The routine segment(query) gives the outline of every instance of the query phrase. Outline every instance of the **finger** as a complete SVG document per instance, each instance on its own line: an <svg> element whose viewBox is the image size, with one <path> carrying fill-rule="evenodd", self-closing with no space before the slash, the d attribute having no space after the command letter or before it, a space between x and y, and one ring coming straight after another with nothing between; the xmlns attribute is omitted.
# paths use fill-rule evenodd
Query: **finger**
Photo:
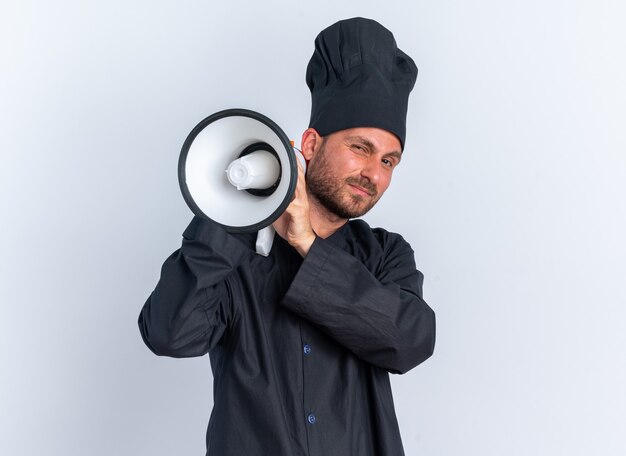
<svg viewBox="0 0 626 456"><path fill-rule="evenodd" d="M298 162L298 181L297 186L304 190L306 189L306 178L303 166L301 165L299 161Z"/></svg>

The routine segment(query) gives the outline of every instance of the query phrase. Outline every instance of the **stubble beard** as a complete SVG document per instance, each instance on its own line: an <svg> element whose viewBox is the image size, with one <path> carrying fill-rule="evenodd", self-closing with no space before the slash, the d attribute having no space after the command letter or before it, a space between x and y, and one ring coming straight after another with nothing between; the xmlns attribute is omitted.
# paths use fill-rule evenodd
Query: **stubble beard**
<svg viewBox="0 0 626 456"><path fill-rule="evenodd" d="M360 217L367 213L376 203L380 197L375 186L366 178L350 177L343 179L337 177L333 174L333 170L326 147L322 145L315 160L307 170L306 179L308 193L314 197L325 209L339 217L345 219ZM370 196L363 196L352 193L347 189L350 184L358 186L369 192Z"/></svg>

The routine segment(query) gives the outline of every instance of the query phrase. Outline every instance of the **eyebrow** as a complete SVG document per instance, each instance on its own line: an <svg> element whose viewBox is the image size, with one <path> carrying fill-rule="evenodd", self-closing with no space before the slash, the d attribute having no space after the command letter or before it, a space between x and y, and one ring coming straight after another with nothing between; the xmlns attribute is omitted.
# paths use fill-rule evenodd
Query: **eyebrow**
<svg viewBox="0 0 626 456"><path fill-rule="evenodd" d="M364 137L360 136L351 136L345 139L349 141L353 141L360 142L371 150L375 150L377 149L373 143L368 139ZM400 162L402 155L399 151L391 151L383 155L386 156L393 156Z"/></svg>

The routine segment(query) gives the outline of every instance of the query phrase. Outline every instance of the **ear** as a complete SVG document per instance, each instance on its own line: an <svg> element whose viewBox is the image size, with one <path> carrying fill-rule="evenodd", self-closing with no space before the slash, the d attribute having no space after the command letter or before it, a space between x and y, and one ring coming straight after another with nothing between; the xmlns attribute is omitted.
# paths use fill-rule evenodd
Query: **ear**
<svg viewBox="0 0 626 456"><path fill-rule="evenodd" d="M304 157L307 162L311 159L319 147L322 142L322 138L316 130L312 128L309 128L303 132L301 143L301 151Z"/></svg>

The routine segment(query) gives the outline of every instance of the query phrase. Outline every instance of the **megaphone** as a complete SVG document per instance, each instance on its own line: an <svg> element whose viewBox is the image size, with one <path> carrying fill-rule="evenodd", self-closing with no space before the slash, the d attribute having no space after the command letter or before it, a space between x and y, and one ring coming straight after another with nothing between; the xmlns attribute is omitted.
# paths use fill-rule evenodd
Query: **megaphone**
<svg viewBox="0 0 626 456"><path fill-rule="evenodd" d="M268 255L274 238L274 232L271 225L284 211L292 200L297 182L297 155L304 166L304 159L278 125L260 113L244 109L228 109L213 114L201 121L189 134L181 150L178 166L179 185L185 201L196 215L211 220L230 232L258 232L256 249L259 254Z"/></svg>

